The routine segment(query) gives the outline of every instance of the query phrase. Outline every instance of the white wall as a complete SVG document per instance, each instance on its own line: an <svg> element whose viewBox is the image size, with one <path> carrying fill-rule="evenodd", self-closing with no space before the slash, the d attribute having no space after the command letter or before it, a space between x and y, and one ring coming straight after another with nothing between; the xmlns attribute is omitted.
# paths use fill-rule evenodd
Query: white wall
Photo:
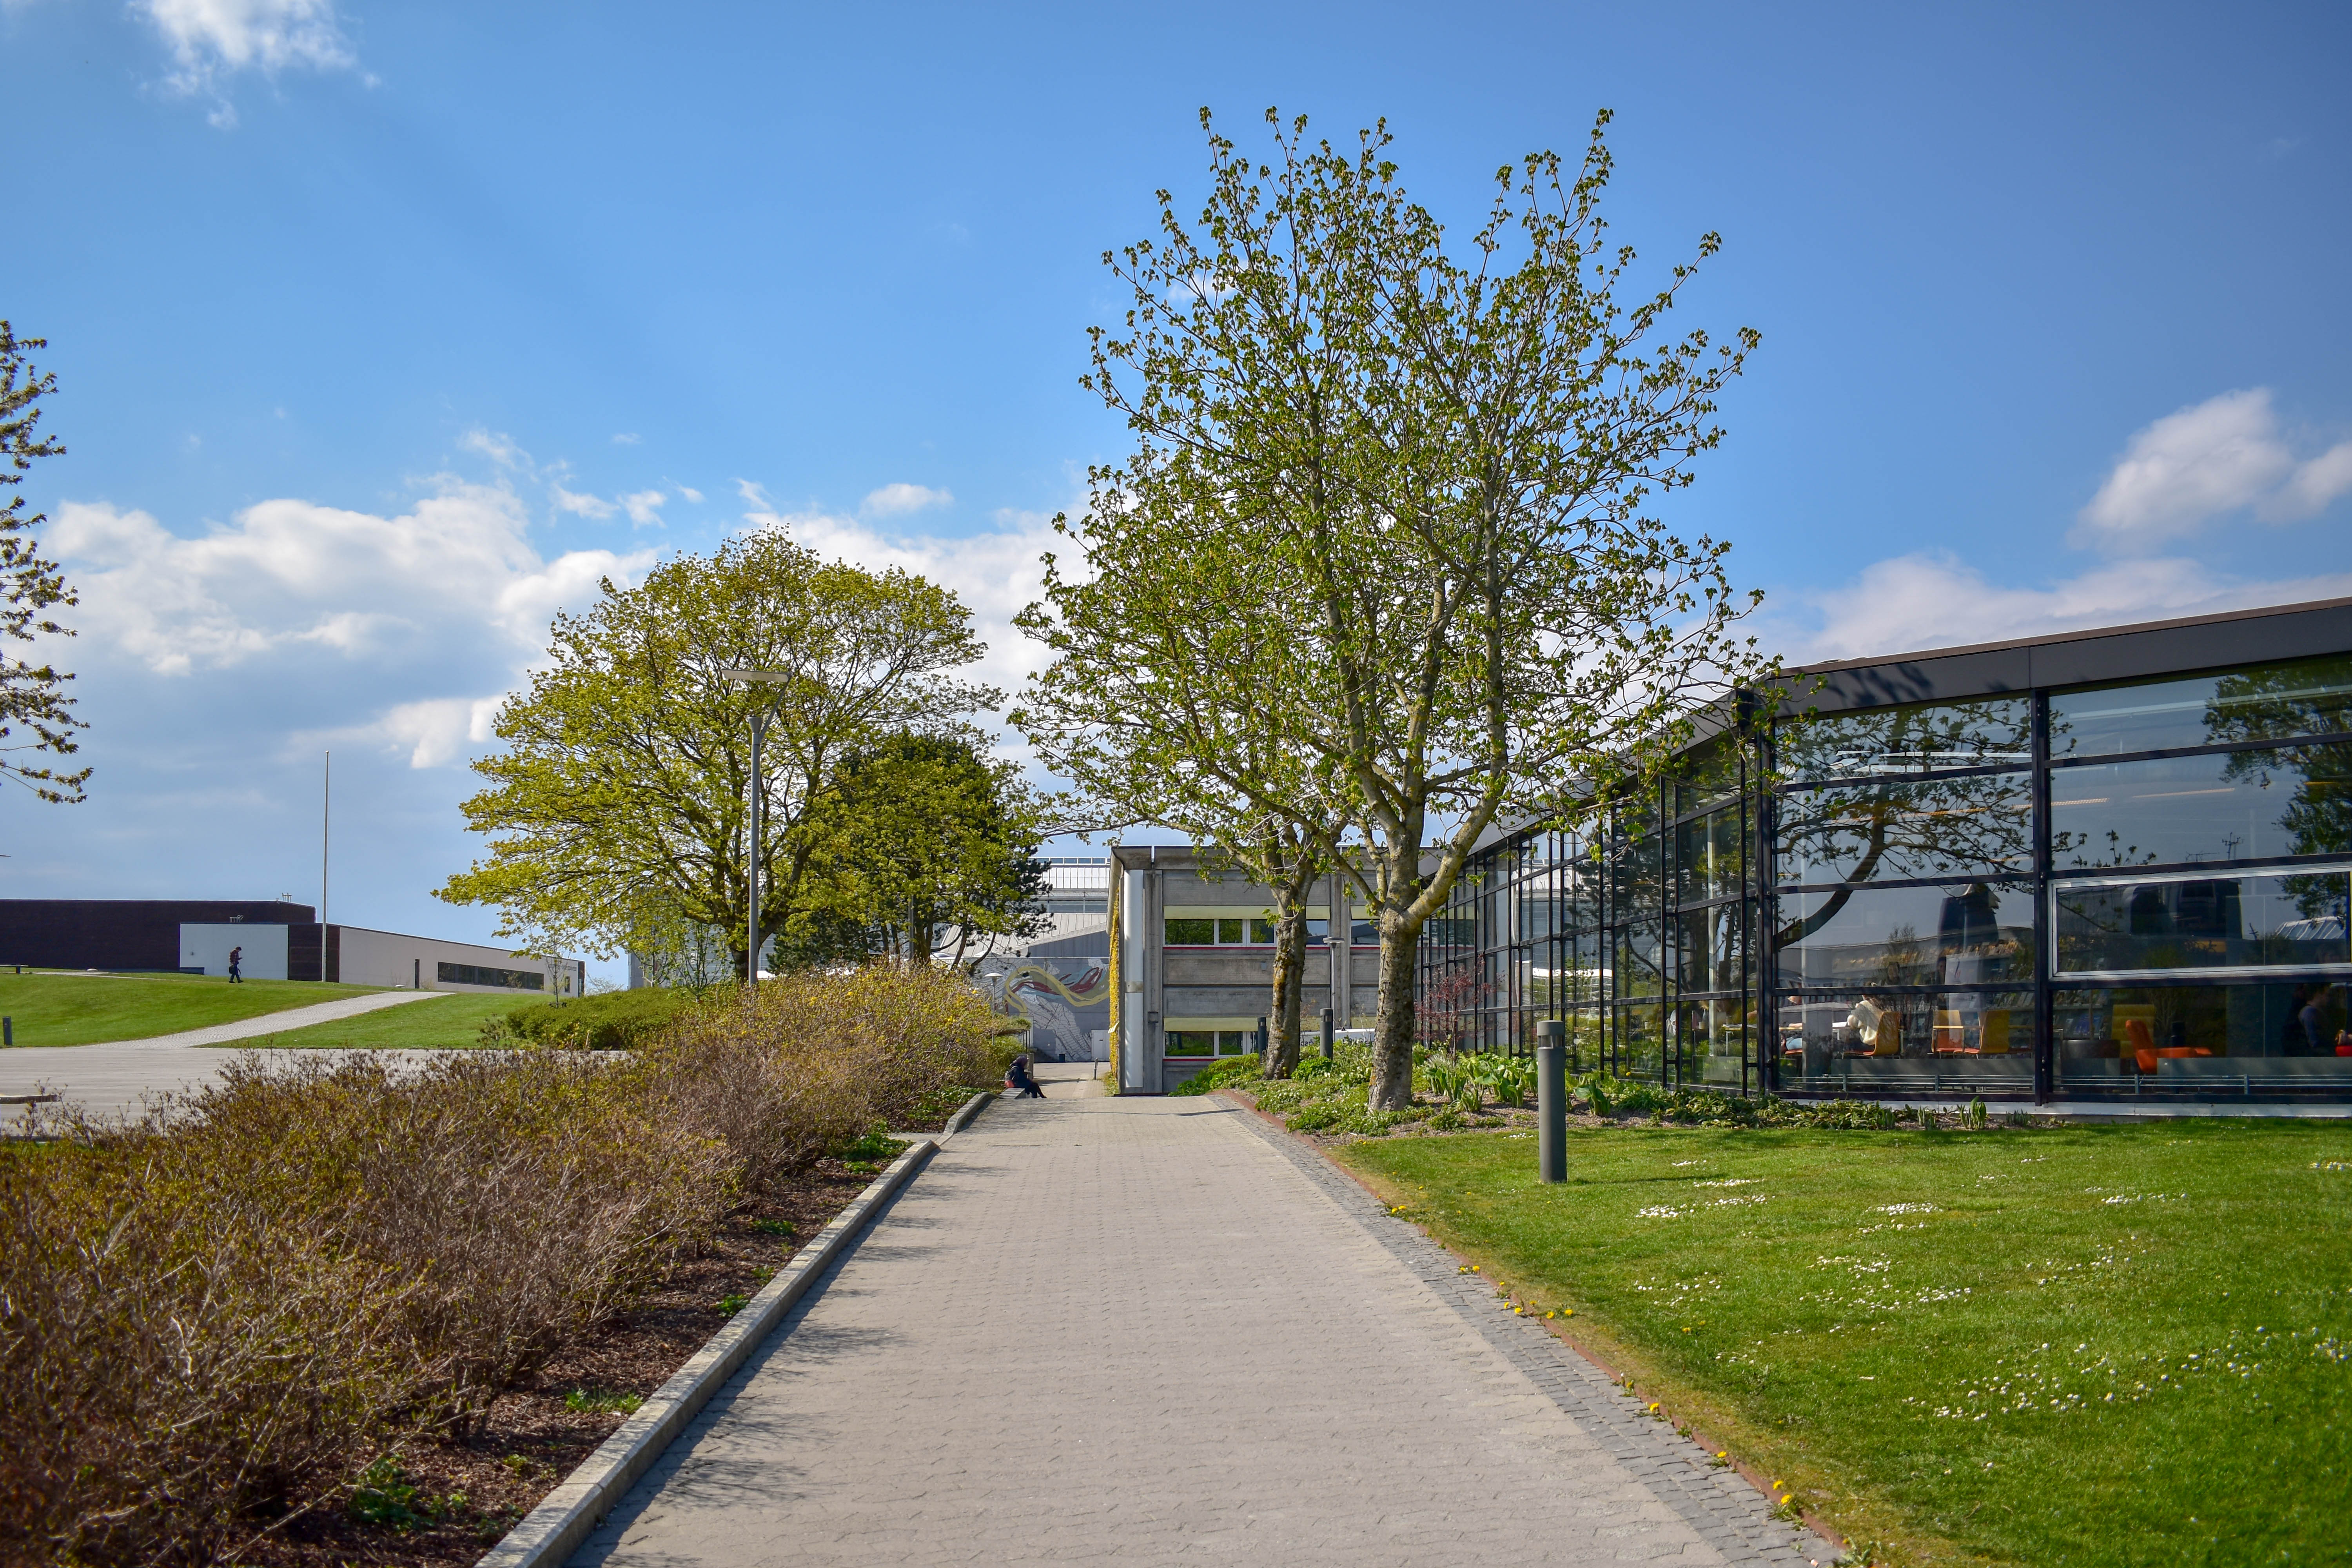
<svg viewBox="0 0 2352 1568"><path fill-rule="evenodd" d="M342 984L404 988L419 984L424 990L556 997L580 995L583 967L581 961L519 955L505 948L442 941L340 925L339 978ZM441 980L437 970L444 963L540 973L546 978L539 991Z"/></svg>
<svg viewBox="0 0 2352 1568"><path fill-rule="evenodd" d="M226 976L231 950L241 948L240 973L244 978L282 980L288 978L288 927L278 923L183 923L179 928L180 965L184 968L201 967L207 975Z"/></svg>
<svg viewBox="0 0 2352 1568"><path fill-rule="evenodd" d="M337 925L341 984L404 989L420 984L424 990L554 997L580 996L585 980L583 961L517 955L506 948L443 941ZM208 975L226 975L228 951L242 946L241 973L248 979L288 979L288 927L282 924L184 923L180 926L180 964L185 968L202 967ZM443 962L474 967L537 973L545 978L539 991L440 980L437 968Z"/></svg>

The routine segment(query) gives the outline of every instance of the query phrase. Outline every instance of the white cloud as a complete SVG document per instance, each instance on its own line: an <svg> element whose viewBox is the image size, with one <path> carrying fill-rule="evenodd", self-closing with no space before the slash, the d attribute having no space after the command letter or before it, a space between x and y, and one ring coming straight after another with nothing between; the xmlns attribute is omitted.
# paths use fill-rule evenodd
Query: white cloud
<svg viewBox="0 0 2352 1568"><path fill-rule="evenodd" d="M339 24L332 0L134 0L133 12L145 16L171 51L173 66L166 85L182 94L219 93L221 81L248 68L271 76L294 66L330 71L354 67L357 59ZM210 117L213 124L226 129L236 122L235 107L220 96Z"/></svg>
<svg viewBox="0 0 2352 1568"><path fill-rule="evenodd" d="M551 496L557 510L593 519L601 520L612 517L620 509L614 503L595 496L571 492L559 482L551 484Z"/></svg>
<svg viewBox="0 0 2352 1568"><path fill-rule="evenodd" d="M2071 542L2115 551L2147 548L2192 534L2214 518L2250 508L2265 519L2283 521L2314 515L2352 488L2352 443L2342 444L2307 462L2299 462L2280 432L2269 389L2258 387L2230 392L2165 416L2136 434L2095 497L2082 510Z"/></svg>
<svg viewBox="0 0 2352 1568"><path fill-rule="evenodd" d="M48 540L80 593L79 651L86 664L119 656L162 678L196 678L235 668L232 689L267 693L275 684L319 678L320 658L336 659L344 707L364 716L345 732L406 748L413 767L451 761L465 741L487 738L484 718L540 653L555 610L590 599L603 576L632 583L653 563L653 552L574 551L547 561L526 540L526 509L509 489L443 479L404 516L384 517L289 499L263 501L196 539L172 534L150 512L75 501L58 506Z"/></svg>
<svg viewBox="0 0 2352 1568"><path fill-rule="evenodd" d="M954 499L950 491L904 482L897 482L886 485L869 493L863 501L861 510L868 516L883 517L897 516L950 504Z"/></svg>
<svg viewBox="0 0 2352 1568"><path fill-rule="evenodd" d="M705 500L703 493L689 486L678 485L675 487L678 494L691 503L699 504Z"/></svg>
<svg viewBox="0 0 2352 1568"><path fill-rule="evenodd" d="M1042 556L1056 541L1048 515L1000 510L995 530L958 537L888 535L856 520L816 512L786 515L761 505L744 518L756 529L780 529L822 557L849 561L870 569L902 568L952 590L973 616L975 629L989 649L972 671L973 677L1017 695L1025 676L1046 663L1045 649L1020 634L1013 620L1023 608L1042 596Z"/></svg>
<svg viewBox="0 0 2352 1568"><path fill-rule="evenodd" d="M2002 586L1948 553L1917 553L1871 563L1843 587L1800 594L1812 625L1807 627L1771 611L1760 630L1769 644L1802 661L1859 658L1999 641L2010 638L2352 595L2352 574L2271 580L2235 580L2195 561L2174 557L2116 563L2039 587Z"/></svg>
<svg viewBox="0 0 2352 1568"><path fill-rule="evenodd" d="M458 439L460 448L486 456L502 468L528 469L530 466L529 457L511 437L502 433L493 433L481 426L475 426L463 433Z"/></svg>
<svg viewBox="0 0 2352 1568"><path fill-rule="evenodd" d="M2352 441L2347 441L2300 466L2273 503L2275 515L2293 517L2315 515L2352 489Z"/></svg>
<svg viewBox="0 0 2352 1568"><path fill-rule="evenodd" d="M621 496L620 504L635 526L660 526L663 521L658 510L667 499L663 491L656 489Z"/></svg>
<svg viewBox="0 0 2352 1568"><path fill-rule="evenodd" d="M637 433L631 432L614 433L611 438L613 444L625 446L635 446L640 443L641 437Z"/></svg>

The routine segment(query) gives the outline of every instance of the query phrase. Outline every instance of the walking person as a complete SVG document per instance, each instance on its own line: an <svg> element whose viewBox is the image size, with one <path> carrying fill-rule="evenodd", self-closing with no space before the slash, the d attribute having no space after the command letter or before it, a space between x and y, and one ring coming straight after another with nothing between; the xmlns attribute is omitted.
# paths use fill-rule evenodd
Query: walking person
<svg viewBox="0 0 2352 1568"><path fill-rule="evenodd" d="M1015 1098L1045 1098L1031 1070L1030 1059L1026 1055L1016 1057L1007 1072L1006 1087L1019 1090Z"/></svg>
<svg viewBox="0 0 2352 1568"><path fill-rule="evenodd" d="M241 946L233 948L228 955L227 967L228 977L232 984L241 984Z"/></svg>

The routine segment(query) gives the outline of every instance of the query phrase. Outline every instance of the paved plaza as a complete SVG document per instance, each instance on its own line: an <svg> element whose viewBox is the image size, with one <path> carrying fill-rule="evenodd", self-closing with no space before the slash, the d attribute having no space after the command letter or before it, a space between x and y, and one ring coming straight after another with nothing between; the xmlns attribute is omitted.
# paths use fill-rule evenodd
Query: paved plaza
<svg viewBox="0 0 2352 1568"><path fill-rule="evenodd" d="M445 993L404 991L344 998L225 1024L138 1040L62 1047L22 1047L0 1052L0 1101L53 1093L98 1115L135 1114L146 1101L168 1093L194 1091L214 1081L235 1050L211 1048L313 1025L337 1021L390 1006L432 1001ZM0 1103L0 1128L24 1113L22 1106Z"/></svg>
<svg viewBox="0 0 2352 1568"><path fill-rule="evenodd" d="M1075 1563L1384 1565L1804 1563L1831 1556L1823 1542L1769 1519L1765 1500L1732 1470L1719 1470L1538 1328L1504 1310L1445 1254L1334 1170L1248 1113L1208 1099L1102 1099L1064 1068L1044 1101L999 1100L939 1153L572 1560L581 1565Z"/></svg>

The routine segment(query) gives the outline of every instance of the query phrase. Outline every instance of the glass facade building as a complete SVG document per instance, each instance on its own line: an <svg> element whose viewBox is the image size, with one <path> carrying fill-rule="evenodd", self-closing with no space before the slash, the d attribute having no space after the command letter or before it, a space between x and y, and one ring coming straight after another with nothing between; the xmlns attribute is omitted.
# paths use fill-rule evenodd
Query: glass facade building
<svg viewBox="0 0 2352 1568"><path fill-rule="evenodd" d="M2352 600L1815 668L1799 674L1780 702L1693 747L1653 790L1616 802L1588 832L1519 831L1484 847L1423 941L1420 995L1423 1038L1468 1048L1528 1050L1540 1019L1567 1020L1575 1068L1743 1093L2033 1100L2352 1100Z"/></svg>

